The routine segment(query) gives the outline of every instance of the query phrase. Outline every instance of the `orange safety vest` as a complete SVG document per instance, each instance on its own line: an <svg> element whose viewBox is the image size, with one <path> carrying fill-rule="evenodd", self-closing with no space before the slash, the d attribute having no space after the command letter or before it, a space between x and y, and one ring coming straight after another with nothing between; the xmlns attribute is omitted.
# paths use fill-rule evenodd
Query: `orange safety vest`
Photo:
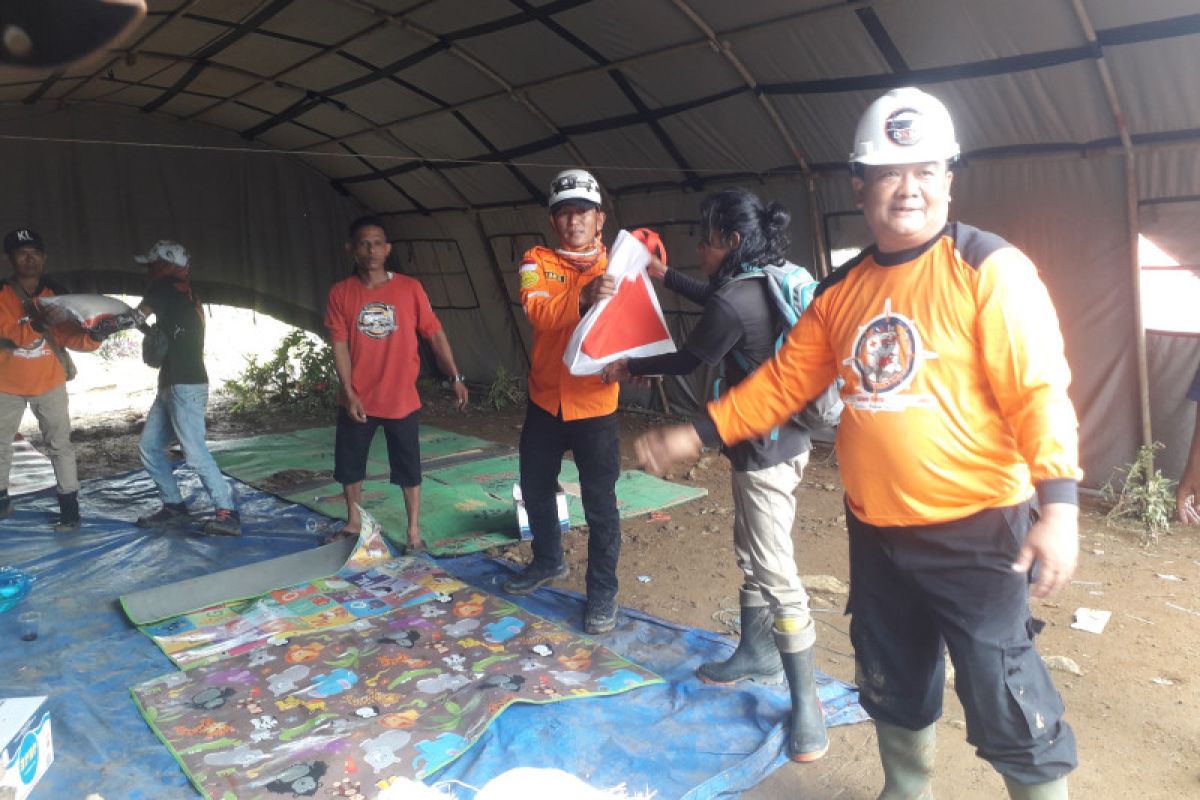
<svg viewBox="0 0 1200 800"><path fill-rule="evenodd" d="M603 383L599 375L587 376L572 376L562 360L569 340L580 319L579 296L582 288L606 272L607 260L604 256L591 268L581 272L554 251L545 247L535 247L525 253L519 268L521 304L534 332L534 339L528 381L530 400L549 413L556 414L560 411L566 421L603 416L614 412L618 406L619 385Z"/></svg>

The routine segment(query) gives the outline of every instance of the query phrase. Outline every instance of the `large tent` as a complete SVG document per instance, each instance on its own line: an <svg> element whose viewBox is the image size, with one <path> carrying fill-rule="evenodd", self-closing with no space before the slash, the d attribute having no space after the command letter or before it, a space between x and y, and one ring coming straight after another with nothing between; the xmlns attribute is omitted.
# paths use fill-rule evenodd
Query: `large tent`
<svg viewBox="0 0 1200 800"><path fill-rule="evenodd" d="M470 380L489 381L498 365L522 373L530 336L516 301L516 263L524 249L548 237L545 187L559 168L584 164L598 176L609 200L609 231L648 224L661 232L677 267L694 264L694 218L703 192L738 183L786 204L793 213L793 259L824 273L834 252L866 244L866 231L850 199L844 163L856 121L871 99L892 86L919 85L950 106L965 153L955 185L953 216L999 233L1032 255L1051 290L1066 335L1088 484L1099 485L1152 436L1170 441L1164 463L1177 473L1191 409L1181 398L1200 354L1195 337L1141 335L1135 240L1141 230L1185 264L1200 245L1200 114L1200 7L1192 0L544 0L156 0L134 34L90 65L51 72L0 74L1 226L35 226L49 240L49 269L78 291L137 291L144 276L129 256L159 238L179 238L194 252L196 284L207 300L254 307L318 330L325 291L349 266L341 245L347 221L365 211L386 215L398 269L423 280ZM695 407L706 378L667 386L672 408ZM694 323L696 308L667 295L663 301L678 338Z"/></svg>

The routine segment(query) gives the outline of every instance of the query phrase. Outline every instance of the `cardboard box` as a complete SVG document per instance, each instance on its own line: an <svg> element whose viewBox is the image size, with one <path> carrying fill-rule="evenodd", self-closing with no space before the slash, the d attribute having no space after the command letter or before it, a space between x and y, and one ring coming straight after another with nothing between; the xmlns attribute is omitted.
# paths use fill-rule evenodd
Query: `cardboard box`
<svg viewBox="0 0 1200 800"><path fill-rule="evenodd" d="M523 500L519 483L513 485L513 497L517 518L520 541L532 541L532 534L530 529L528 517ZM567 502L567 496L560 483L556 497L560 531L564 533L570 529L570 520Z"/></svg>
<svg viewBox="0 0 1200 800"><path fill-rule="evenodd" d="M11 797L15 800L25 800L51 764L54 757L50 716L45 696L0 699L0 742L4 743L0 755L0 797Z"/></svg>

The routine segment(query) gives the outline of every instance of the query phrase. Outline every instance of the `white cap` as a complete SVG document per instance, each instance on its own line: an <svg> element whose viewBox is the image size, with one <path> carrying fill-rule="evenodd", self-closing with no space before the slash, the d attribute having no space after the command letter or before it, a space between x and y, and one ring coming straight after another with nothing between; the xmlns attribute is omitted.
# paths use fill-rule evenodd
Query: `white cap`
<svg viewBox="0 0 1200 800"><path fill-rule="evenodd" d="M958 157L960 151L949 112L938 99L916 88L906 87L892 90L872 103L859 121L854 138L854 149L849 158L850 162L867 165L906 164L945 161Z"/></svg>
<svg viewBox="0 0 1200 800"><path fill-rule="evenodd" d="M135 256L134 260L139 263L148 264L161 261L169 263L181 268L189 268L189 256L185 247L177 242L166 240L160 240L154 244L146 255Z"/></svg>
<svg viewBox="0 0 1200 800"><path fill-rule="evenodd" d="M601 197L599 184L589 172L581 169L568 169L559 173L552 182L548 205L552 211L559 203L570 200L577 200L594 203L597 207L601 205Z"/></svg>

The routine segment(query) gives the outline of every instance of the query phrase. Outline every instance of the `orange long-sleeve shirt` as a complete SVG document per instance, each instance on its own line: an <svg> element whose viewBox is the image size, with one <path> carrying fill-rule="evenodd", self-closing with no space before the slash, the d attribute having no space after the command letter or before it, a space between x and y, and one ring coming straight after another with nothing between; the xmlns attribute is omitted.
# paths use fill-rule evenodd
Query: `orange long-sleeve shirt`
<svg viewBox="0 0 1200 800"><path fill-rule="evenodd" d="M27 396L39 395L66 382L66 375L58 358L45 340L46 335L52 336L59 346L82 351L93 351L101 345L81 332L66 335L52 327L44 334L34 330L26 319L21 300L9 282L5 281L0 286L0 339L10 342L16 347L0 346L0 393ZM51 296L64 293L44 279L31 296Z"/></svg>
<svg viewBox="0 0 1200 800"><path fill-rule="evenodd" d="M603 383L599 375L587 376L572 376L562 360L569 340L580 319L579 300L581 288L605 273L607 259L602 257L597 264L581 272L549 248L535 247L526 252L519 268L521 303L534 332L528 386L531 401L551 414L557 414L561 408L563 419L568 421L612 414L617 408L619 386Z"/></svg>
<svg viewBox="0 0 1200 800"><path fill-rule="evenodd" d="M842 394L845 405L835 445L848 501L854 515L875 526L904 526L951 521L985 509L1015 504L1029 498L1036 484L1043 501L1074 501L1079 477L1077 419L1067 392L1070 376L1055 309L1032 261L998 236L955 222L924 247L898 254L877 254L873 247L823 281L813 302L774 359L707 409L721 441L730 444L769 431L839 376L844 382Z"/></svg>

